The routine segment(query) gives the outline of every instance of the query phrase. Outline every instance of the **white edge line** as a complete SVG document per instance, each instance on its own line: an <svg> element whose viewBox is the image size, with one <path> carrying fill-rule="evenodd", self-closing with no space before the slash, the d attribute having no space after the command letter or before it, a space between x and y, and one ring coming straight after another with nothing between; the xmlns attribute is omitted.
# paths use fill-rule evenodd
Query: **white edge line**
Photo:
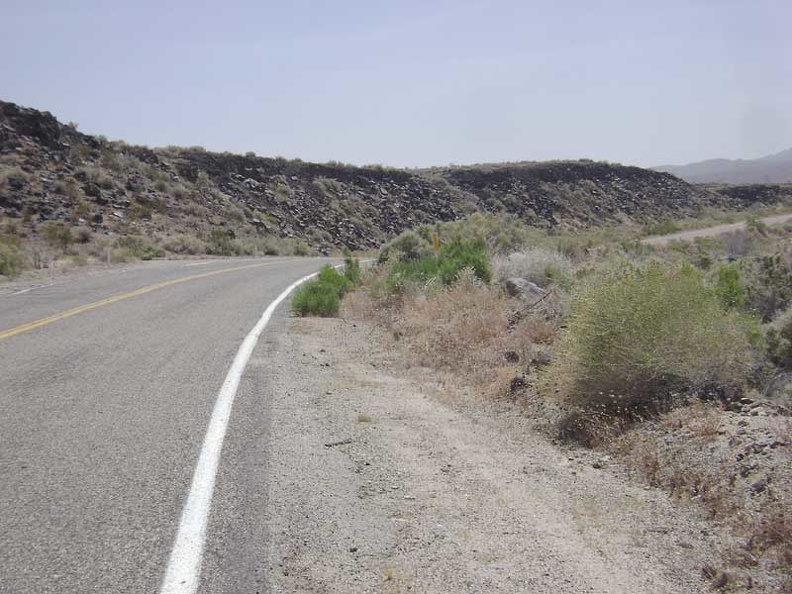
<svg viewBox="0 0 792 594"><path fill-rule="evenodd" d="M293 283L268 306L255 326L245 338L238 351L218 394L194 473L192 482L160 590L160 594L193 594L198 589L206 531L220 455L233 403L242 374L260 336L278 305L297 287L319 273L313 273Z"/></svg>

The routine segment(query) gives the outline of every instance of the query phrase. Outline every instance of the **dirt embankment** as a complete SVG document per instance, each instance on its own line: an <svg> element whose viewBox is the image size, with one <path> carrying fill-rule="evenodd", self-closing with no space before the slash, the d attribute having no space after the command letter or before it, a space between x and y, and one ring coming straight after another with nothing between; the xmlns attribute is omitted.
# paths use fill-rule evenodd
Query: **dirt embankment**
<svg viewBox="0 0 792 594"><path fill-rule="evenodd" d="M729 532L705 521L694 508L677 506L664 492L639 486L606 457L587 451L557 447L532 429L530 419L506 404L486 404L453 387L453 381L426 369L406 369L381 343L377 329L341 320L292 320L273 364L273 419L269 441L269 474L267 499L268 553L263 579L269 592L640 592L687 593L708 590L700 569L716 560Z"/></svg>

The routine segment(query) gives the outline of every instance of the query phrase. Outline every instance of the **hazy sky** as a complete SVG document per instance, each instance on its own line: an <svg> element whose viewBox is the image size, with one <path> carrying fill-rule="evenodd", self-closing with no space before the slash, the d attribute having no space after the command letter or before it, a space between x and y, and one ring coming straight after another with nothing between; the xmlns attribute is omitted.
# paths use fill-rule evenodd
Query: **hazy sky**
<svg viewBox="0 0 792 594"><path fill-rule="evenodd" d="M82 131L146 145L202 145L208 149L302 158L306 160L415 166L561 158L591 158L643 165L688 162L712 157L751 158L792 147L792 2L788 0L602 0L491 1L265 0L134 0L1 0L0 98L53 112L61 121L76 121Z"/></svg>

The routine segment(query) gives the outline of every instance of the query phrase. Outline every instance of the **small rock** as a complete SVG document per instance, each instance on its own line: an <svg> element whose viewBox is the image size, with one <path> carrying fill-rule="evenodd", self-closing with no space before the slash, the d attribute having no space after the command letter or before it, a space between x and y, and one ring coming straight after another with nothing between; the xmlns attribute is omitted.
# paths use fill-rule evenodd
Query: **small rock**
<svg viewBox="0 0 792 594"><path fill-rule="evenodd" d="M769 477L765 476L751 484L750 488L753 493L759 494L765 491L769 483Z"/></svg>

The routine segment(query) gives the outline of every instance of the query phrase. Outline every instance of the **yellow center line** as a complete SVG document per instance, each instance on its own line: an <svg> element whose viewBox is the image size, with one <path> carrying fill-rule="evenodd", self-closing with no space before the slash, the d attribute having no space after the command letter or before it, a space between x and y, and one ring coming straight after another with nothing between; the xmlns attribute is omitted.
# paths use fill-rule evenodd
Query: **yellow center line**
<svg viewBox="0 0 792 594"><path fill-rule="evenodd" d="M277 262L266 262L228 268L175 279L146 286L133 291L113 296L46 317L4 330L0 332L0 340L8 338L52 323L78 314L123 300L142 295L169 286L212 276L246 269L270 265Z"/></svg>

